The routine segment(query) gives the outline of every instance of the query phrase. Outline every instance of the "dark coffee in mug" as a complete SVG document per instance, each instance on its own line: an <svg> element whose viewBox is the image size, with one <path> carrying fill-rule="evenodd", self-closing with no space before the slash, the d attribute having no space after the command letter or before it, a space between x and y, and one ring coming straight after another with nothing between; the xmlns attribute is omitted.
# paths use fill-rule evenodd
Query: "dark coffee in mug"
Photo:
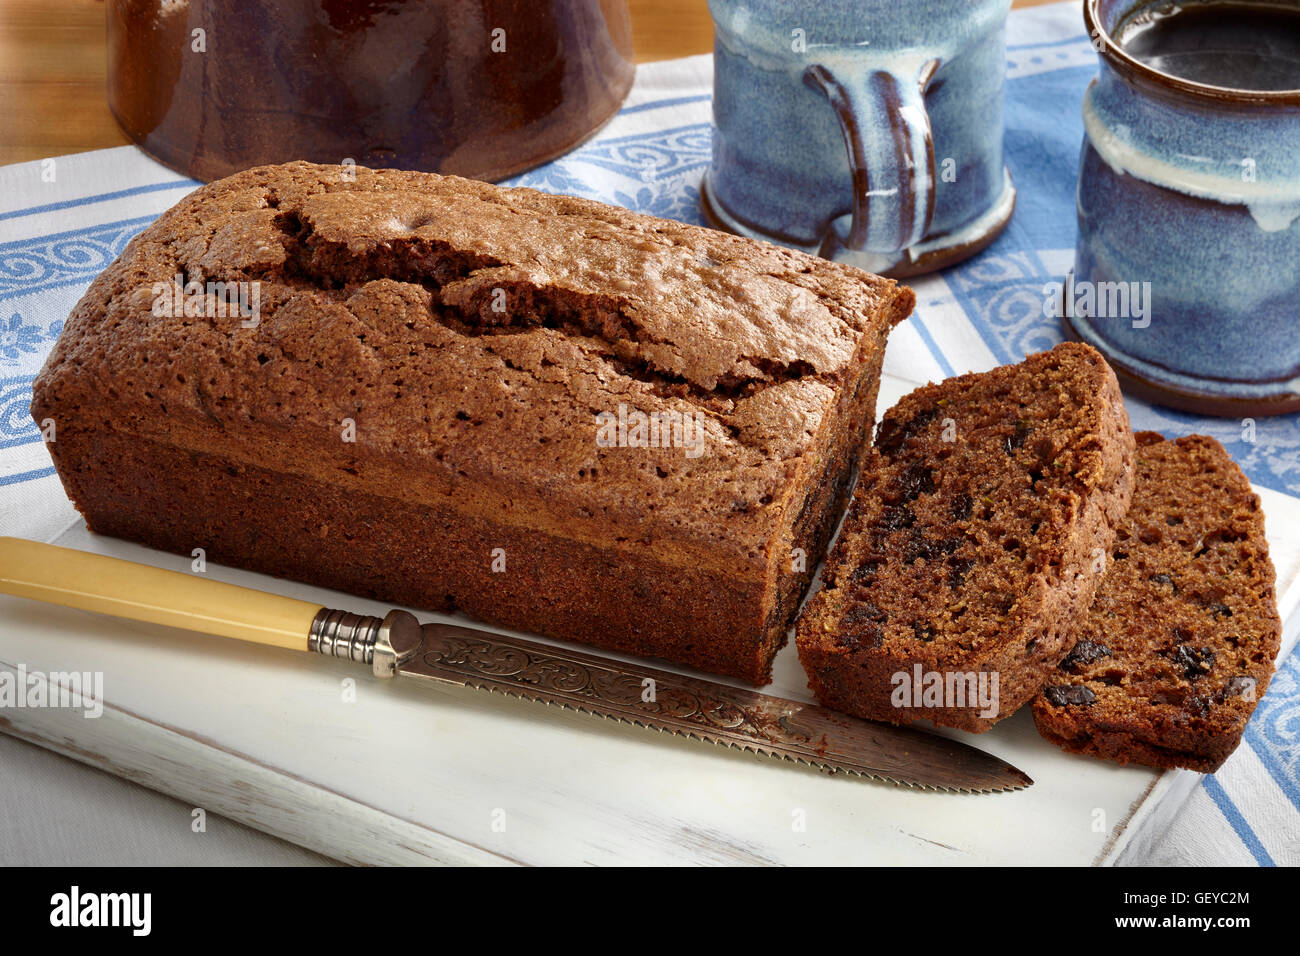
<svg viewBox="0 0 1300 956"><path fill-rule="evenodd" d="M1156 70L1193 82L1227 88L1268 91L1300 89L1300 6L1221 1L1174 3L1141 9L1118 30L1115 39L1126 53Z"/></svg>

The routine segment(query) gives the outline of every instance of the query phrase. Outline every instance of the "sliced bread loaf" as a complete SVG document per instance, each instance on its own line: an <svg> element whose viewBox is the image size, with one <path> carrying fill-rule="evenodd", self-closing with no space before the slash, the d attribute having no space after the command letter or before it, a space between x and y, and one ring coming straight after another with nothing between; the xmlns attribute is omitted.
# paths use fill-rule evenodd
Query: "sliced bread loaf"
<svg viewBox="0 0 1300 956"><path fill-rule="evenodd" d="M292 163L252 169L197 189L132 241L83 296L33 388L34 420L58 422L49 448L65 488L93 530L187 555L201 546L210 560L426 610L457 611L490 623L765 683L813 573L792 555L821 554L845 503L860 448L870 437L886 336L912 309L914 294L894 282L796 251L580 199L412 171Z"/></svg>
<svg viewBox="0 0 1300 956"><path fill-rule="evenodd" d="M806 607L797 625L798 652L820 703L865 718L901 723L924 719L981 733L1037 696L1071 647L1070 630L1090 604L1117 525L1131 502L1134 441L1115 376L1100 354L1086 345L1065 344L1020 363L919 388L883 416L843 528L823 570L823 586Z"/></svg>
<svg viewBox="0 0 1300 956"><path fill-rule="evenodd" d="M1133 507L1118 531L1108 568L1091 608L1075 636L1077 642L1032 710L1041 734L1067 750L1122 762L1214 772L1237 746L1256 703L1268 685L1279 648L1281 626L1275 599L1275 573L1268 553L1259 501L1242 473L1215 439L1199 435L1167 441L1158 434L1140 433Z"/></svg>

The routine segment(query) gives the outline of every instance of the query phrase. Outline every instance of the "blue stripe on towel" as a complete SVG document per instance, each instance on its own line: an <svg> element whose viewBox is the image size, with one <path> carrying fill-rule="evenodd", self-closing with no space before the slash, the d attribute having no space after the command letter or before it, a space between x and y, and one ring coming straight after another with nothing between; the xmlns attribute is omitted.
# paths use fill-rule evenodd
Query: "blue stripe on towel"
<svg viewBox="0 0 1300 956"><path fill-rule="evenodd" d="M1207 775L1203 781L1204 790L1216 804L1243 843L1260 866L1275 866L1276 864L1240 811L1213 775Z"/></svg>
<svg viewBox="0 0 1300 956"><path fill-rule="evenodd" d="M193 188L202 184L193 179L181 179L162 183L154 183L111 192L96 194L43 205L24 208L0 213L0 220L4 220L45 213L148 193L186 187Z"/></svg>

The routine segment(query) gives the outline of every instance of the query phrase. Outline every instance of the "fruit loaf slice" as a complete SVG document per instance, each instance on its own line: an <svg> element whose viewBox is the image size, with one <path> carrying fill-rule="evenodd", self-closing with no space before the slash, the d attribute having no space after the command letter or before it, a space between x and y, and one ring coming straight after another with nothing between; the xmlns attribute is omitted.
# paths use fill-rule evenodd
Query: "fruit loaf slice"
<svg viewBox="0 0 1300 956"><path fill-rule="evenodd" d="M1137 475L1132 509L1118 531L1109 566L1089 612L1075 635L1077 642L1032 710L1042 736L1070 751L1164 768L1182 767L1213 773L1236 748L1258 699L1268 685L1280 643L1281 625L1276 605L1274 569L1269 557L1259 499L1218 441L1201 435L1166 441L1158 433L1139 433Z"/></svg>
<svg viewBox="0 0 1300 956"><path fill-rule="evenodd" d="M1072 646L1071 628L1091 603L1117 525L1131 502L1134 440L1115 376L1100 354L1086 345L1067 343L1023 362L917 389L884 415L868 457L845 524L823 570L823 586L806 607L797 625L797 646L812 689L822 704L870 719L906 724L921 719L982 733L1038 695Z"/></svg>

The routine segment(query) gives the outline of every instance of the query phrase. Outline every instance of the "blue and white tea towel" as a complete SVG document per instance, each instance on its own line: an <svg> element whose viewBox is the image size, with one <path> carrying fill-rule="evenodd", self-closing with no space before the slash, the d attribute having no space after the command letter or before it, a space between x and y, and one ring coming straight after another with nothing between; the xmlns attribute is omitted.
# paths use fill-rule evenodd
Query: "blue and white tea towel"
<svg viewBox="0 0 1300 956"><path fill-rule="evenodd" d="M918 313L891 336L886 371L921 383L1017 360L1062 340L1058 325L1045 313L1045 289L1071 269L1075 234L1075 180L1082 133L1079 103L1098 66L1084 31L1078 2L1013 12L1009 26L1006 155L1019 191L1019 206L1010 228L986 253L941 275L913 283L918 295ZM137 232L196 185L157 165L132 146L0 168L0 534L52 540L75 519L28 413L31 384L70 310L87 286ZM596 138L559 160L509 182L597 199L660 216L700 223L699 184L710 159L712 58L703 56L642 67L627 105ZM1246 743L1217 775L1205 778L1163 834L1144 841L1124 862L1202 864L1300 864L1300 657L1293 655L1274 680L1247 732ZM1253 436L1236 421L1201 418L1129 401L1133 426L1171 434L1206 433L1220 439L1257 485L1300 497L1300 415L1258 420Z"/></svg>

